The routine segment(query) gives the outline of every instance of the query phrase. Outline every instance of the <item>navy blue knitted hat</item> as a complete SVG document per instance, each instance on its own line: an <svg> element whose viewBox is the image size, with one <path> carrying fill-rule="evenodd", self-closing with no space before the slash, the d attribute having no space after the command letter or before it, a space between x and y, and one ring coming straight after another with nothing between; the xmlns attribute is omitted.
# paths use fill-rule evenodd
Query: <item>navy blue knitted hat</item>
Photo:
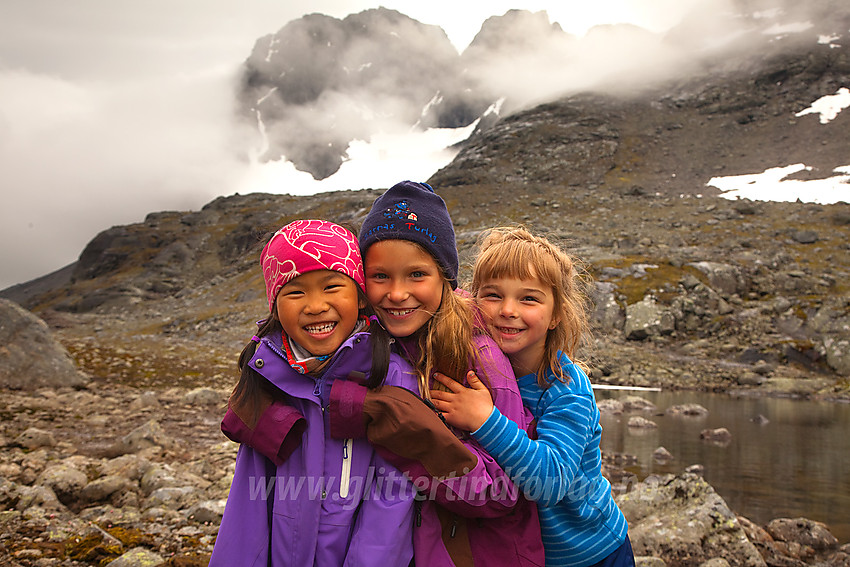
<svg viewBox="0 0 850 567"><path fill-rule="evenodd" d="M402 181L389 189L375 200L361 227L359 239L361 254L365 260L367 249L377 241L398 239L405 240L420 244L434 257L452 286L456 289L459 264L455 235L451 219L444 200L427 184L408 181Z"/></svg>

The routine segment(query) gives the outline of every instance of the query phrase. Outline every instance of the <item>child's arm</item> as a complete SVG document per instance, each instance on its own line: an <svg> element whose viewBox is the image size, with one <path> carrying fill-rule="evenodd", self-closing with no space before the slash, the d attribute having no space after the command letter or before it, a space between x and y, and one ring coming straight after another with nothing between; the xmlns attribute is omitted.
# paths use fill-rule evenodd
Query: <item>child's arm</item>
<svg viewBox="0 0 850 567"><path fill-rule="evenodd" d="M232 441L248 445L273 462L276 466L280 466L291 454L300 443L302 435L306 426L306 421L299 411L281 401L274 400L262 410L254 427L250 427L242 417L229 405L221 424L221 431Z"/></svg>
<svg viewBox="0 0 850 567"><path fill-rule="evenodd" d="M386 386L375 392L362 389L343 391L353 386L335 383L336 394L332 388L330 409L331 435L339 438L367 434L370 441L382 455L412 478L418 489L450 511L468 517L488 517L502 515L512 510L519 498L518 491L500 465L473 439L460 440L422 400L406 390ZM494 399L504 415L526 426L525 414L509 361L488 337L480 336L475 338L482 372L489 377Z"/></svg>
<svg viewBox="0 0 850 567"><path fill-rule="evenodd" d="M338 382L332 386L329 410L332 437L343 438L367 435L370 442L383 457L408 476L419 491L452 511L467 517L492 517L506 514L517 504L518 492L500 466L472 438L462 442L421 399L411 392L399 387L385 386L374 392L352 382Z"/></svg>
<svg viewBox="0 0 850 567"><path fill-rule="evenodd" d="M565 497L576 475L587 440L592 436L591 425L595 401L590 397L566 393L556 397L540 416L536 425L537 440L530 440L528 434L494 407L485 421L479 422L486 387L475 377L470 378L470 389L448 379L438 376L438 380L449 388L450 392L431 392L437 404L449 423L459 427L463 425L479 425L472 432L473 437L499 462L529 498L545 506L553 505Z"/></svg>

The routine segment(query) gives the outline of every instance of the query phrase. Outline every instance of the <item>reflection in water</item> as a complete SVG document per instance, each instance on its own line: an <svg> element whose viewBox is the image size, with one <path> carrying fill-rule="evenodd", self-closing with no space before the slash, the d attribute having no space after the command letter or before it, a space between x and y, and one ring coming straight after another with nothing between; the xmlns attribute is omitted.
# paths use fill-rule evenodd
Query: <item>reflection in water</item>
<svg viewBox="0 0 850 567"><path fill-rule="evenodd" d="M626 468L642 479L651 474L679 473L692 464L704 465L704 477L726 501L732 510L762 525L775 518L804 517L826 523L842 544L850 542L850 448L850 405L844 404L770 398L739 398L726 395L695 392L638 392L597 390L597 400L635 395L654 403L658 409L650 412L628 412L621 415L602 414L602 451L608 453L625 453L638 457L638 464ZM709 410L705 417L675 417L663 415L669 406L695 402ZM724 427L732 433L732 441L724 447L700 440L701 430ZM626 427L631 415L640 415L657 423L658 429L636 429ZM660 464L653 461L652 452L659 447L665 447L676 458L671 463ZM759 415L766 416L768 423L753 421Z"/></svg>

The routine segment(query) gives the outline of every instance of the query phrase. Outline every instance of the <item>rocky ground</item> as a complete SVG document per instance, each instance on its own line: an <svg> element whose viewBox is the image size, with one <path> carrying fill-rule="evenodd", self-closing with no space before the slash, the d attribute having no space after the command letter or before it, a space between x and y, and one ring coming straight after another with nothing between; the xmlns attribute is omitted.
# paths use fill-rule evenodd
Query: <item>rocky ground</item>
<svg viewBox="0 0 850 567"><path fill-rule="evenodd" d="M270 209L358 223L375 193L348 192L310 198L256 195L221 199L200 212L153 214L144 224L116 228L90 257L84 252L76 274L101 271L96 277L67 282L50 293L24 297L85 376L85 384L74 388L45 383L32 390L8 390L0 417L0 506L0 562L11 565L101 565L120 557L114 565L202 565L208 560L232 475L236 448L217 429L228 392L235 380L235 358L263 310L263 289L255 263L265 229L247 242L245 256L231 252L226 268L212 262L255 215L266 214L268 230L290 218L267 214ZM709 197L665 197L636 191L602 196L591 190L517 192L495 200L481 187L460 187L446 193L457 227L462 256L468 259L481 228L507 222L522 222L568 245L585 261L592 284L595 338L587 350L596 382L850 400L841 356L830 356L826 345L846 340L849 206L735 202ZM639 556L671 565L696 565L718 557L733 565L848 565L848 553L823 525L802 519L779 519L763 527L739 517L695 474L636 481L621 469L628 455L606 455L607 475L622 491ZM148 257L144 263L131 256L111 272L103 267L122 245ZM206 243L181 260L173 254L162 260L164 249L195 240ZM180 270L180 262L213 267L215 275ZM236 218L228 232L203 218ZM153 234L163 242L152 252L139 245ZM179 290L156 291L151 282L165 282ZM214 227L219 236L196 231L199 226Z"/></svg>

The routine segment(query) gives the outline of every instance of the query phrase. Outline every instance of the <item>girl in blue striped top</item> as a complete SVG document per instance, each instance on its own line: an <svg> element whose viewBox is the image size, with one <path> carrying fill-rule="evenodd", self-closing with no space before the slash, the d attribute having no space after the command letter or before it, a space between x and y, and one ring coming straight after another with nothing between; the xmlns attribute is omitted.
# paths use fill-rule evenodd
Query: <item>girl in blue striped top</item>
<svg viewBox="0 0 850 567"><path fill-rule="evenodd" d="M435 404L450 424L469 431L522 489L529 499L537 501L547 566L592 567L618 567L635 566L625 518L613 500L610 483L601 475L600 418L590 381L581 366L572 360L588 328L581 282L573 259L547 239L535 236L522 228L502 228L492 230L482 241L473 272L472 292L480 305L489 330L511 362L524 404L536 419L536 431L526 432L495 409L487 389L471 371L467 377L470 388L439 374L437 378L449 391L430 391Z"/></svg>

